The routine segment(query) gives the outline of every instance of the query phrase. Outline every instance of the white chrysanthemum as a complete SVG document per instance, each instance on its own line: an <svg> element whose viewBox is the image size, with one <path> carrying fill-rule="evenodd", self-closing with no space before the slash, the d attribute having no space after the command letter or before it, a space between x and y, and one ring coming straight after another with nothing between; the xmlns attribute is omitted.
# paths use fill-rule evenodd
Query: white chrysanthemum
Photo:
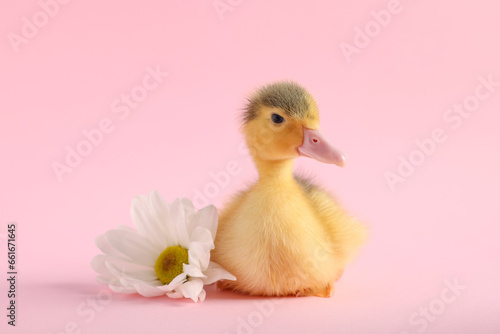
<svg viewBox="0 0 500 334"><path fill-rule="evenodd" d="M120 226L116 229L108 231L95 239L97 247L104 253L94 257L91 264L94 270L101 275L96 278L100 282L106 284L114 291L120 293L138 293L146 297L166 295L172 298L190 298L195 302L204 300L206 295L203 286L221 279L236 280L234 276L215 263L210 261L210 252L214 247L214 239L217 231L218 217L216 208L212 205L195 212L192 202L185 198L181 200L177 199L170 205L154 190L147 196L137 196L132 203L131 214L137 230L126 226Z"/></svg>

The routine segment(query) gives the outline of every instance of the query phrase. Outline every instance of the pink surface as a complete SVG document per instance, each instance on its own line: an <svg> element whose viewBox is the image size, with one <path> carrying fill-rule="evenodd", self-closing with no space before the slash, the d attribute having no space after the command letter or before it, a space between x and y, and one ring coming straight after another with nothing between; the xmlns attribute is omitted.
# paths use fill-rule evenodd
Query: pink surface
<svg viewBox="0 0 500 334"><path fill-rule="evenodd" d="M470 2L444 1L238 1L234 0L200 1L74 1L57 5L54 0L5 2L0 15L1 36L0 51L0 212L2 273L7 272L6 231L8 222L17 222L18 287L16 328L6 325L7 281L1 279L1 333L147 333L157 331L203 333L498 333L500 326L498 244L500 169L500 63L498 3L491 1ZM364 220L371 229L369 242L338 283L334 298L261 299L209 289L205 303L112 294L96 283L89 262L98 251L93 242L94 237L120 224L133 225L128 213L133 196L157 189L169 201L182 196L192 198L198 207L212 202L220 208L229 196L254 178L255 172L242 143L236 120L249 92L260 84L279 79L296 79L313 93L321 110L321 128L326 137L350 158L344 169L300 157L296 169L315 176L318 182L337 195L349 210ZM70 163L58 178L52 165ZM72 149L87 155L78 159Z"/></svg>

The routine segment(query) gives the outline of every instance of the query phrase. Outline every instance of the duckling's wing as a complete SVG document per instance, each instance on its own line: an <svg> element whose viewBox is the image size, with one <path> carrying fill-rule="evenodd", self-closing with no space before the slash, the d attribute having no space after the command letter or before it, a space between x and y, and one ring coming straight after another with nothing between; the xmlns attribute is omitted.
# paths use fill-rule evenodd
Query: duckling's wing
<svg viewBox="0 0 500 334"><path fill-rule="evenodd" d="M366 226L360 223L357 219L346 212L334 197L320 187L316 185L310 180L300 176L294 175L296 182L300 185L309 201L318 218L319 222L323 225L331 240L334 252L345 261L349 261L354 256L361 245L365 242L367 233Z"/></svg>
<svg viewBox="0 0 500 334"><path fill-rule="evenodd" d="M312 191L317 190L321 190L313 181L305 177L297 175L294 175L294 177L295 181L299 184L306 194L310 194Z"/></svg>

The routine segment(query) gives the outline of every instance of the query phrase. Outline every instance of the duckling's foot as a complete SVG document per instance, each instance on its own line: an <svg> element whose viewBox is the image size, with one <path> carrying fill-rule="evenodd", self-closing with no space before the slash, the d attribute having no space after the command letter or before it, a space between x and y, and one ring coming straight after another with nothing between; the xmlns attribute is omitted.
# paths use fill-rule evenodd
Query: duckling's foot
<svg viewBox="0 0 500 334"><path fill-rule="evenodd" d="M316 295L316 296L323 297L328 298L326 297L331 297L333 296L335 291L333 283L329 283L325 289L324 288L322 292L320 289Z"/></svg>
<svg viewBox="0 0 500 334"><path fill-rule="evenodd" d="M312 290L308 292L305 293L305 295L310 296L314 296L328 298L333 296L335 291L333 282L331 283L329 283L326 287Z"/></svg>

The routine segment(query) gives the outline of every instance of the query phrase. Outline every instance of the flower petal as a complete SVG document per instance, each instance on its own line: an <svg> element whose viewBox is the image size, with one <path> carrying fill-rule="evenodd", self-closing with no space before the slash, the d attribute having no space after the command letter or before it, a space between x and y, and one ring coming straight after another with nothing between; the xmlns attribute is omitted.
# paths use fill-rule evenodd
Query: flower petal
<svg viewBox="0 0 500 334"><path fill-rule="evenodd" d="M193 231L191 235L190 242L197 242L202 243L210 250L214 248L214 241L211 233L207 228L201 227L196 227Z"/></svg>
<svg viewBox="0 0 500 334"><path fill-rule="evenodd" d="M106 265L110 271L119 279L119 285L118 283L113 286L118 287L121 285L123 287L132 287L140 294L146 297L151 297L163 295L166 293L157 287L161 287L161 282L158 280L147 282L141 280L130 276L123 272L121 272L110 263L106 262ZM129 291L132 289L126 289Z"/></svg>
<svg viewBox="0 0 500 334"><path fill-rule="evenodd" d="M103 254L98 254L92 261L99 261L102 263L103 261L111 263L115 267L120 271L127 272L141 271L148 270L153 270L153 268L149 266L145 266L128 260L123 260L119 258L114 257ZM104 271L100 271L99 267L96 266L100 264L99 262L93 264L91 261L91 265L98 273L106 274L108 270L106 264L105 266ZM102 264L101 267L102 269Z"/></svg>
<svg viewBox="0 0 500 334"><path fill-rule="evenodd" d="M132 294L137 293L136 289L134 287L126 286L128 287L114 285L110 284L109 287L111 290L117 293L128 294Z"/></svg>
<svg viewBox="0 0 500 334"><path fill-rule="evenodd" d="M103 276L97 276L96 279L96 281L102 284L108 285L115 284L119 281L118 280L114 278L110 278Z"/></svg>
<svg viewBox="0 0 500 334"><path fill-rule="evenodd" d="M154 282L158 281L158 278L153 268L144 268L146 269L138 270L127 270L121 269L120 271L121 273L121 277L128 277L136 279L141 281L148 282Z"/></svg>
<svg viewBox="0 0 500 334"><path fill-rule="evenodd" d="M171 217L170 223L173 228L174 235L177 239L178 245L182 246L183 248L187 249L189 245L189 237L187 232L187 228L185 218L185 212L182 203L178 198L171 204L170 211L170 219Z"/></svg>
<svg viewBox="0 0 500 334"><path fill-rule="evenodd" d="M158 226L160 227L165 248L172 246L178 245L177 236L172 225L170 213L170 209L171 205L165 201L161 195L155 191L150 192L149 201L150 209L154 214L158 222Z"/></svg>
<svg viewBox="0 0 500 334"><path fill-rule="evenodd" d="M219 280L223 279L232 280L236 280L236 277L227 271L221 266L216 263L212 262L211 261L208 267L204 272L204 273L207 277L207 278L203 280L205 285L211 284Z"/></svg>
<svg viewBox="0 0 500 334"><path fill-rule="evenodd" d="M179 292L173 291L174 292L170 291L166 293L168 297L172 298L176 298L176 299L180 298L184 298L183 294Z"/></svg>
<svg viewBox="0 0 500 334"><path fill-rule="evenodd" d="M165 201L161 195L156 191L151 191L149 195L148 201L148 205L150 212L151 217L155 222L155 227L157 235L157 239L162 251L166 248L174 245L173 232L169 222L170 221L169 212L169 205Z"/></svg>
<svg viewBox="0 0 500 334"><path fill-rule="evenodd" d="M105 235L98 235L94 240L95 243L98 248L105 254L113 256L122 259L126 259L124 255L118 251L113 247L112 247L106 239Z"/></svg>
<svg viewBox="0 0 500 334"><path fill-rule="evenodd" d="M176 290L177 291L182 293L184 297L189 298L190 298L195 302L197 302L201 293L203 289L203 282L200 278L196 278L194 279L189 281L179 286Z"/></svg>
<svg viewBox="0 0 500 334"><path fill-rule="evenodd" d="M158 286L152 285L139 280L137 280L130 278L125 279L136 289L138 293L145 297L154 297L159 296L167 294L159 288L158 290Z"/></svg>
<svg viewBox="0 0 500 334"><path fill-rule="evenodd" d="M117 229L121 230L125 230L125 231L137 233L137 230L129 226L125 225L118 225Z"/></svg>
<svg viewBox="0 0 500 334"><path fill-rule="evenodd" d="M119 252L109 245L104 236L100 236L96 239L96 243L102 248L105 244L107 254L99 254L94 257L91 262L91 267L104 278L109 280L115 277L106 266L105 261L112 263L115 267L120 268L119 270L124 272L130 276L147 281L152 281L158 278L153 268L134 263L128 260ZM107 255L110 253L114 255Z"/></svg>
<svg viewBox="0 0 500 334"><path fill-rule="evenodd" d="M132 271L127 271L126 274L127 275L133 278L146 282L153 282L158 280L158 278L154 270L152 268L148 270Z"/></svg>
<svg viewBox="0 0 500 334"><path fill-rule="evenodd" d="M205 244L197 242L191 242L189 246L188 253L188 260L189 264L199 267L203 271L208 267L210 260L210 250Z"/></svg>
<svg viewBox="0 0 500 334"><path fill-rule="evenodd" d="M97 254L91 261L91 266L94 271L106 277L112 277L114 276L110 273L105 264L105 256L101 254Z"/></svg>
<svg viewBox="0 0 500 334"><path fill-rule="evenodd" d="M164 232L158 220L158 216L151 204L151 198L157 192L151 192L150 196L147 198L143 196L138 196L132 201L131 212L132 219L137 227L138 231L138 234L149 240L153 244L156 246L158 252L160 252L167 247L164 236Z"/></svg>
<svg viewBox="0 0 500 334"><path fill-rule="evenodd" d="M193 265L187 264L183 264L183 269L184 273L190 277L195 277L206 278L206 277L200 269L199 267Z"/></svg>
<svg viewBox="0 0 500 334"><path fill-rule="evenodd" d="M199 296L199 301L202 302L205 300L206 296L206 292L203 288L199 295L198 298Z"/></svg>
<svg viewBox="0 0 500 334"><path fill-rule="evenodd" d="M122 261L106 255L99 254L93 258L91 262L91 266L96 272L100 274L101 279L99 281L105 280L108 282L117 282L120 277L131 277L147 281L155 281L157 278L154 269L141 266L130 262ZM115 270L114 272L109 269L110 264Z"/></svg>
<svg viewBox="0 0 500 334"><path fill-rule="evenodd" d="M107 261L104 262L104 263L107 268L112 275L119 281L121 285L127 286L130 284L124 283L122 285L121 280L123 278L128 276L122 271L117 268L114 264Z"/></svg>
<svg viewBox="0 0 500 334"><path fill-rule="evenodd" d="M163 291L172 291L182 284L184 284L187 279L187 277L186 273L183 272L174 278L169 284L158 287Z"/></svg>
<svg viewBox="0 0 500 334"><path fill-rule="evenodd" d="M195 211L192 201L187 198L182 198L181 200L185 213L185 217L186 222L189 222L195 213ZM190 234L189 227L188 225L188 234Z"/></svg>
<svg viewBox="0 0 500 334"><path fill-rule="evenodd" d="M110 230L105 233L106 240L109 244L129 259L136 263L154 267L158 254L151 245L148 240L135 233L119 230Z"/></svg>
<svg viewBox="0 0 500 334"><path fill-rule="evenodd" d="M108 285L110 288L112 290L119 293L137 293L137 290L121 277L121 273L110 264L107 262L105 263L108 268L116 278L113 279L108 282Z"/></svg>
<svg viewBox="0 0 500 334"><path fill-rule="evenodd" d="M190 232L190 236L196 227L203 227L209 230L212 236L212 240L215 239L217 229L218 221L218 213L216 207L212 205L210 205L201 209L193 215L191 219L188 220L188 229Z"/></svg>
<svg viewBox="0 0 500 334"><path fill-rule="evenodd" d="M145 237L147 234L147 230L145 227L144 222L146 222L148 218L146 214L146 197L142 195L139 195L133 198L130 211L131 217L137 229L138 234Z"/></svg>

